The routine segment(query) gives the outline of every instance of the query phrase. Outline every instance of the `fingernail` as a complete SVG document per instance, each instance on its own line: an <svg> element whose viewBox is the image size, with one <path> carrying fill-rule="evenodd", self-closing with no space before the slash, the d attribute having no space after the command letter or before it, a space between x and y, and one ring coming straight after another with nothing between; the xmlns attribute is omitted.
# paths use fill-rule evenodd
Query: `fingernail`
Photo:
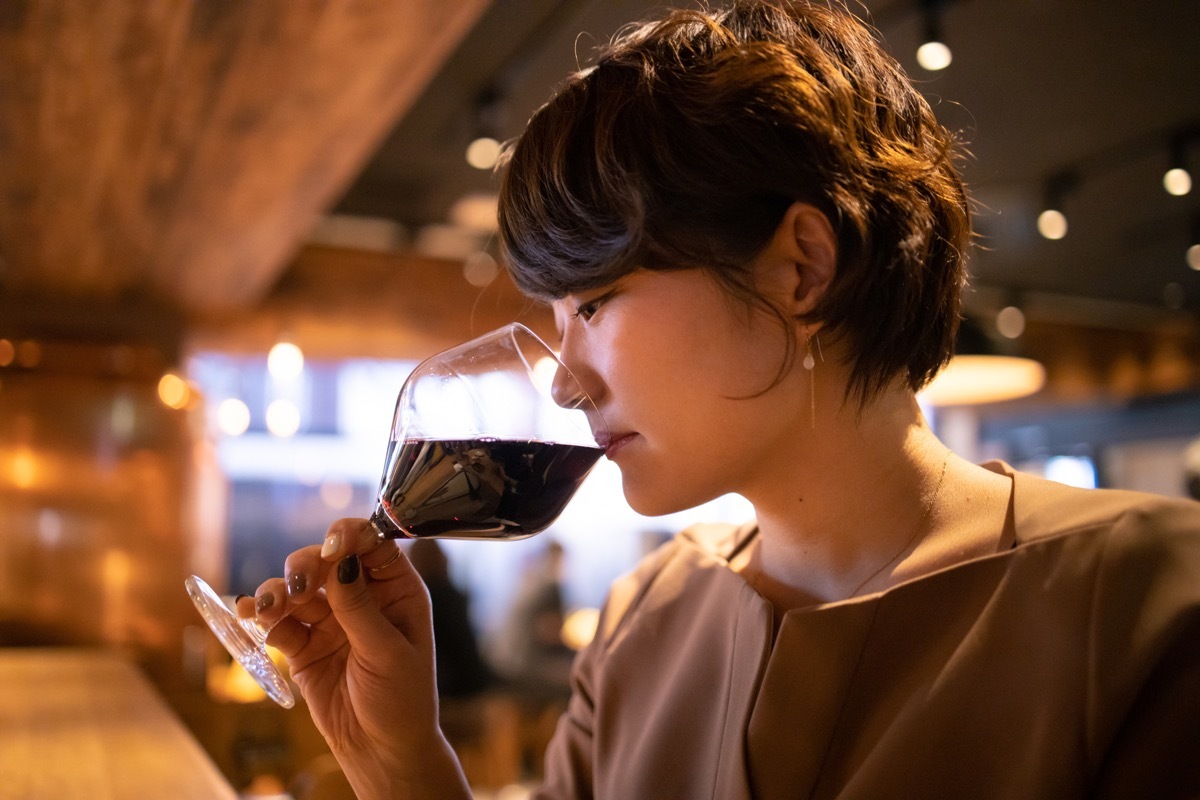
<svg viewBox="0 0 1200 800"><path fill-rule="evenodd" d="M238 594L235 598L234 602L235 606L239 603L241 599L249 597L249 595L245 594Z"/></svg>
<svg viewBox="0 0 1200 800"><path fill-rule="evenodd" d="M295 597L303 593L307 585L307 578L305 574L300 572L291 574L287 582L287 592L290 597Z"/></svg>
<svg viewBox="0 0 1200 800"><path fill-rule="evenodd" d="M334 533L325 538L321 551L321 558L330 558L340 553L342 536L338 533Z"/></svg>
<svg viewBox="0 0 1200 800"><path fill-rule="evenodd" d="M357 555L350 555L343 559L338 566L338 579L341 584L349 584L355 582L359 576L360 572L360 561Z"/></svg>
<svg viewBox="0 0 1200 800"><path fill-rule="evenodd" d="M260 613L272 607L274 604L275 599L273 593L268 592L257 598L255 606L256 613Z"/></svg>

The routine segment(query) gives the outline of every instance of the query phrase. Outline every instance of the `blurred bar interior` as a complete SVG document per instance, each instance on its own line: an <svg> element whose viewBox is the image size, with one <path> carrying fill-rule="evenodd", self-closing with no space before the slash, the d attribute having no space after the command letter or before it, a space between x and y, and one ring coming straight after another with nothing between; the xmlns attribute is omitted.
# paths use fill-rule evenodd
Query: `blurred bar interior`
<svg viewBox="0 0 1200 800"><path fill-rule="evenodd" d="M196 572L225 593L251 592L295 547L319 541L329 520L370 512L396 392L411 366L430 353L516 319L553 339L548 312L522 299L504 275L494 241L494 141L510 137L573 64L578 30L603 38L654 4L590 0L428 3L138 3L0 2L0 650L36 647L113 650L140 668L242 796L337 797L345 790L305 712L278 710L225 658L182 592L183 577ZM960 352L984 372L933 386L923 399L943 439L969 458L1000 458L1066 482L1186 495L1188 469L1200 470L1200 218L1191 176L1200 165L1200 79L1187 33L1200 29L1200 3L1014 5L1000 0L867 2L891 51L927 87L945 124L966 130L975 158L965 167L979 202L980 242ZM446 702L446 726L481 797L520 797L515 786L533 777L563 695L560 672L540 683L512 673L512 619L535 578L561 588L558 628L578 647L610 580L675 529L691 521L742 518L749 508L734 496L670 518L647 519L619 505L619 477L604 463L551 533L515 544L444 544L450 579L471 598L471 626L495 679ZM914 53L933 28L949 41L942 70L918 65ZM966 395L999 375L997 357L1029 383L986 396Z"/></svg>

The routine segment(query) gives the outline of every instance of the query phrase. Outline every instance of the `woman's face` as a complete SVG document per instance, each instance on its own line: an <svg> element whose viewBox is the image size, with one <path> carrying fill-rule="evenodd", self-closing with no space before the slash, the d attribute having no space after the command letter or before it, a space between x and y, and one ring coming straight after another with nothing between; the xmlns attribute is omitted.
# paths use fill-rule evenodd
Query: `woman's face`
<svg viewBox="0 0 1200 800"><path fill-rule="evenodd" d="M555 319L562 337L561 358L595 402L609 429L606 455L620 467L626 499L640 513L654 515L682 510L731 491L751 495L758 482L771 479L794 454L797 432L807 430L806 405L795 367L768 391L785 357L786 339L777 319L730 298L715 280L699 269L662 272L638 270L603 288L564 298L554 304Z"/></svg>

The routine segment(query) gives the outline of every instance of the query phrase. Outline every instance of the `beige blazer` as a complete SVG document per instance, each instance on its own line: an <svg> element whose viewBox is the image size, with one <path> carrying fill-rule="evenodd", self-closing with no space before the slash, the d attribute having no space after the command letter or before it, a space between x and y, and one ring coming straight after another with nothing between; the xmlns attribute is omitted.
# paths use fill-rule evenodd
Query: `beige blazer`
<svg viewBox="0 0 1200 800"><path fill-rule="evenodd" d="M1016 472L997 462L988 467L1013 477L1007 532L1001 550L869 596L787 612L774 633L772 606L727 564L756 534L756 529L710 526L686 530L613 585L596 638L575 662L572 699L546 755L546 781L535 797L658 800L817 798L945 798L1200 797L1200 503L1128 492L1074 489Z"/></svg>

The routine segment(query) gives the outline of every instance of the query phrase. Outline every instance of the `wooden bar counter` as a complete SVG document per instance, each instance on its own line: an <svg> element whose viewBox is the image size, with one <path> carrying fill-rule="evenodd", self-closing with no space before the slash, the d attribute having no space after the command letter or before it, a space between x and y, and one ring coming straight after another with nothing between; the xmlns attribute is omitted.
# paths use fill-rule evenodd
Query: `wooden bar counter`
<svg viewBox="0 0 1200 800"><path fill-rule="evenodd" d="M89 800L160 799L235 800L236 793L196 741L135 666L112 652L89 649L0 649L0 795L7 800L72 800L80 797Z"/></svg>

